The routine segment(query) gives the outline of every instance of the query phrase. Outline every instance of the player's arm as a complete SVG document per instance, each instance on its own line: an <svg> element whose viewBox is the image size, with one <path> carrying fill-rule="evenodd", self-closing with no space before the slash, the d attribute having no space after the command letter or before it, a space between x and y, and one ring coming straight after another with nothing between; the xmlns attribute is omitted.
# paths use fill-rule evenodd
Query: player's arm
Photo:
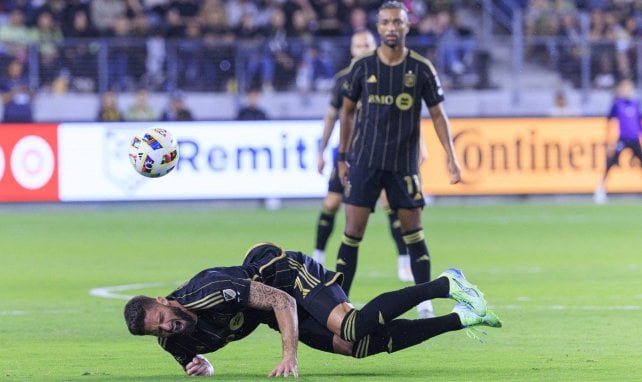
<svg viewBox="0 0 642 382"><path fill-rule="evenodd" d="M419 144L420 151L419 158L419 164L420 166L425 162L428 160L428 150L424 140L423 134L420 131Z"/></svg>
<svg viewBox="0 0 642 382"><path fill-rule="evenodd" d="M298 321L296 300L291 296L280 290L261 283L252 281L250 286L248 307L260 310L273 310L277 321L282 338L283 354L281 362L272 370L269 376L284 376L292 375L298 378L297 361L298 331Z"/></svg>
<svg viewBox="0 0 642 382"><path fill-rule="evenodd" d="M321 174L325 166L325 162L323 154L328 144L331 135L334 129L335 124L337 119L339 110L333 106L329 106L324 117L324 129L322 135L321 141L319 145L318 162L318 170Z"/></svg>
<svg viewBox="0 0 642 382"><path fill-rule="evenodd" d="M349 143L353 128L357 102L345 97L344 97L340 115L340 132L339 155L337 167L339 178L342 184L345 185L348 169L346 159L345 157L349 147Z"/></svg>
<svg viewBox="0 0 642 382"><path fill-rule="evenodd" d="M441 102L428 108L432 119L437 136L445 151L447 158L448 169L450 173L451 177L450 183L453 184L459 183L461 179L461 169L455 154L454 145L450 129L449 121L444 110Z"/></svg>

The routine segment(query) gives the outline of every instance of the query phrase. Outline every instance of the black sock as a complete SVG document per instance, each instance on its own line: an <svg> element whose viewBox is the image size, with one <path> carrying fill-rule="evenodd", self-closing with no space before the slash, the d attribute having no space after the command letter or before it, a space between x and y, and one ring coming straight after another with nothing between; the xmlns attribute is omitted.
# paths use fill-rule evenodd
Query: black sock
<svg viewBox="0 0 642 382"><path fill-rule="evenodd" d="M332 232L334 227L335 217L335 211L331 211L325 208L323 208L321 212L317 223L316 244L316 249L321 250L325 250L328 240Z"/></svg>
<svg viewBox="0 0 642 382"><path fill-rule="evenodd" d="M421 319L413 320L399 319L394 320L380 330L372 334L366 336L354 343L352 351L352 356L356 358L362 358L383 352L392 353L418 344L438 335L451 331L455 331L462 328L460 320L456 313L452 313L447 315L433 318Z"/></svg>
<svg viewBox="0 0 642 382"><path fill-rule="evenodd" d="M357 263L358 248L361 238L354 238L344 234L341 245L340 245L337 257L336 267L336 271L343 273L344 277L343 280L342 287L347 296L348 296L356 271Z"/></svg>
<svg viewBox="0 0 642 382"><path fill-rule="evenodd" d="M397 249L399 255L406 254L408 253L401 231L400 224L397 212L398 211L388 208L384 211L386 211L389 221L389 226L391 234L395 242Z"/></svg>
<svg viewBox="0 0 642 382"><path fill-rule="evenodd" d="M376 297L359 310L354 309L347 314L341 325L341 337L346 340L351 341L355 341L360 339L365 336L374 332L423 301L438 298L446 298L449 294L449 280L445 277L441 277L433 281L404 288L394 291L384 293Z"/></svg>
<svg viewBox="0 0 642 382"><path fill-rule="evenodd" d="M403 239L407 246L410 257L413 276L416 284L423 283L430 280L430 271L431 264L429 252L425 240L423 231L421 228L418 230L406 233L403 235Z"/></svg>

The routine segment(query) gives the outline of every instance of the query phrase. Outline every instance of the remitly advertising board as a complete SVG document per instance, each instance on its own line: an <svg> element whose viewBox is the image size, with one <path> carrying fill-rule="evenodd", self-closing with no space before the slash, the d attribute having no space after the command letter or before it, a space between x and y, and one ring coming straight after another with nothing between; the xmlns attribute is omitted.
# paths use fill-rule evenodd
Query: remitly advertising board
<svg viewBox="0 0 642 382"><path fill-rule="evenodd" d="M325 153L327 166L323 175L317 172L317 149L322 130L322 121L263 121L257 122L123 123L26 124L22 125L0 124L0 202L160 200L323 197L326 192L331 160L329 150ZM443 150L428 119L422 122L423 136L430 158L421 167L422 188L425 194L440 195L527 194L550 193L592 193L603 174L607 150L604 118L508 118L504 119L451 119L456 153L462 166L462 184L450 185ZM168 129L177 137L180 147L180 158L176 170L164 177L151 180L137 174L130 165L128 155L129 141L134 134L150 126L158 126ZM642 169L627 151L620 159L620 165L610 173L606 188L610 192L642 192ZM337 127L332 141L337 142Z"/></svg>
<svg viewBox="0 0 642 382"><path fill-rule="evenodd" d="M323 196L327 189L328 174L319 174L317 170L317 150L322 128L321 121L271 121L258 123L220 122L156 124L171 131L179 141L180 158L176 170L161 178L149 179L135 173L128 160L128 145L131 138L138 131L155 124L61 124L59 132L60 200L65 201L119 200L215 199L264 198L273 197L290 198Z"/></svg>

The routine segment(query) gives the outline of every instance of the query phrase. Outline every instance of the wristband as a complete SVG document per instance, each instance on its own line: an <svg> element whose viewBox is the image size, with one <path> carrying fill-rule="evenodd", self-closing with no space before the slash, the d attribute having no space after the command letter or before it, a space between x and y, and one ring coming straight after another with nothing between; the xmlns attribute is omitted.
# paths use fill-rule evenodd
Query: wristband
<svg viewBox="0 0 642 382"><path fill-rule="evenodd" d="M347 158L346 159L346 154L344 151L343 153L339 152L337 155L337 161L341 162L345 162Z"/></svg>

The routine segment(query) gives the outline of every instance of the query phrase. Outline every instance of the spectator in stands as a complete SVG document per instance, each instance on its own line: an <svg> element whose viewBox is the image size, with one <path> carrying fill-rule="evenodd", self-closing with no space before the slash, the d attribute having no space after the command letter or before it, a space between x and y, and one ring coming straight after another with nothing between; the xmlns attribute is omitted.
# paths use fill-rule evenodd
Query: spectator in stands
<svg viewBox="0 0 642 382"><path fill-rule="evenodd" d="M74 90L84 92L89 92L94 91L96 87L97 69L97 43L84 40L75 40L78 39L85 39L97 37L98 33L90 22L89 17L88 10L84 9L77 9L73 15L73 19L71 25L66 29L65 36L66 39L72 39L72 43L64 47L63 53L63 66L69 71L71 78L70 88Z"/></svg>
<svg viewBox="0 0 642 382"><path fill-rule="evenodd" d="M269 119L266 113L260 106L260 96L261 92L259 88L253 87L248 90L246 94L245 104L239 109L237 115L236 120L251 121L261 120L265 120Z"/></svg>
<svg viewBox="0 0 642 382"><path fill-rule="evenodd" d="M233 30L228 21L227 12L225 7L221 0L210 0L209 7L203 8L199 14L203 26L201 51L199 57L199 67L202 74L201 85L201 89L219 91L225 89L232 85L234 79L235 61L234 57L236 53L234 44L236 40Z"/></svg>
<svg viewBox="0 0 642 382"><path fill-rule="evenodd" d="M124 120L123 115L118 106L116 93L112 91L108 91L103 93L100 99L100 105L98 114L97 121L102 122L118 122Z"/></svg>
<svg viewBox="0 0 642 382"><path fill-rule="evenodd" d="M191 112L186 105L184 100L184 96L182 92L175 91L171 94L168 106L163 112L161 116L161 121L193 121L193 116Z"/></svg>
<svg viewBox="0 0 642 382"><path fill-rule="evenodd" d="M131 29L131 22L124 14L115 19L109 37L113 37L112 43L109 50L108 81L110 90L119 91L124 91L131 87L131 80L129 70L130 62L139 50L135 46L131 46L127 39L130 35Z"/></svg>
<svg viewBox="0 0 642 382"><path fill-rule="evenodd" d="M126 4L124 0L93 0L89 3L90 7L91 20L98 31L102 34L109 34L117 19L125 16L127 8Z"/></svg>
<svg viewBox="0 0 642 382"><path fill-rule="evenodd" d="M22 10L18 9L14 9L9 15L8 23L0 26L0 64L6 64L14 58L18 58L25 63L27 56L27 46L35 41L35 36L33 30L26 25L25 16Z"/></svg>
<svg viewBox="0 0 642 382"><path fill-rule="evenodd" d="M566 92L562 89L555 91L553 100L553 104L550 111L550 116L555 117L561 117L580 116L580 111L576 108L571 106L568 99Z"/></svg>
<svg viewBox="0 0 642 382"><path fill-rule="evenodd" d="M6 74L0 80L0 92L4 108L3 111L3 122L8 123L12 123L20 122L27 123L33 121L33 112L32 107L35 94L24 71L24 66L19 59L13 59L6 68Z"/></svg>
<svg viewBox="0 0 642 382"><path fill-rule="evenodd" d="M374 29L369 23L369 19L367 11L361 7L355 7L350 10L349 19L349 26L348 35L352 35L356 32L364 30L370 30Z"/></svg>
<svg viewBox="0 0 642 382"><path fill-rule="evenodd" d="M288 40L287 32L285 28L286 22L285 12L282 9L274 7L272 11L269 24L265 30L266 41L265 42L263 56L263 65L261 77L263 88L269 90L274 89L278 91L284 91L293 88L294 82L292 79L296 77L297 68L298 62L292 57Z"/></svg>
<svg viewBox="0 0 642 382"><path fill-rule="evenodd" d="M148 99L148 94L147 90L143 89L139 89L136 93L135 100L133 104L127 109L125 116L125 120L130 121L154 121L158 119L158 114L153 110L149 104Z"/></svg>
<svg viewBox="0 0 642 382"><path fill-rule="evenodd" d="M59 50L63 40L63 36L61 28L57 25L52 14L47 11L41 11L37 17L36 32L36 39L39 46L39 74L41 86L49 89L60 74L61 64L61 55Z"/></svg>
<svg viewBox="0 0 642 382"><path fill-rule="evenodd" d="M318 26L315 34L320 37L338 37L347 34L346 26L340 18L339 3L340 2L324 0L325 1L316 1L313 3L317 16L317 22Z"/></svg>

